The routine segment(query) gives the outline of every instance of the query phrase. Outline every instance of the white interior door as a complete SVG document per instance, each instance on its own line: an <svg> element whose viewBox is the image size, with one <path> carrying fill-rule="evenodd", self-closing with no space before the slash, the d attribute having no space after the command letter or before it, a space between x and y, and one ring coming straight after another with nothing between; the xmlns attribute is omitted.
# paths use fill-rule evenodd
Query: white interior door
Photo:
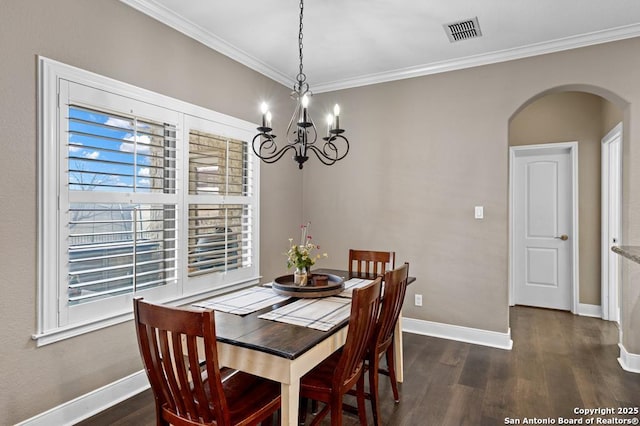
<svg viewBox="0 0 640 426"><path fill-rule="evenodd" d="M573 212L573 167L572 148L564 144L550 145L517 150L512 162L513 172L512 203L513 209L513 277L514 303L518 304L565 310L572 310L573 298Z"/></svg>
<svg viewBox="0 0 640 426"><path fill-rule="evenodd" d="M622 144L622 122L611 130L602 140L602 294L602 303L603 319L614 321L619 321L620 316L619 299L619 265L620 257L611 251L611 246L620 244L621 226L621 180L622 158L621 154Z"/></svg>

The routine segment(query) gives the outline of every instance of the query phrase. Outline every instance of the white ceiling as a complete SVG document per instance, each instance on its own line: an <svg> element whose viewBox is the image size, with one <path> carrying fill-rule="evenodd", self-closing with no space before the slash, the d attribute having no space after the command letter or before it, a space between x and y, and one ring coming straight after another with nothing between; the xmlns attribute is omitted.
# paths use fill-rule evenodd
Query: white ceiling
<svg viewBox="0 0 640 426"><path fill-rule="evenodd" d="M307 0L304 6L304 70L312 90L318 92L346 88L521 58L632 37L640 36L640 0ZM269 77L290 87L298 72L298 30L299 8L297 0L120 0L131 6ZM478 17L482 37L451 43L442 25Z"/></svg>

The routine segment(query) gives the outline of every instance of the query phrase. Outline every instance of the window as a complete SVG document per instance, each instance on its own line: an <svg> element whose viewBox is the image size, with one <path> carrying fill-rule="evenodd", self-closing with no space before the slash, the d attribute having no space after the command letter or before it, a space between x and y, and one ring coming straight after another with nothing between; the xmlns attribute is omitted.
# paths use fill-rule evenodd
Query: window
<svg viewBox="0 0 640 426"><path fill-rule="evenodd" d="M68 190L68 214L60 216L60 229L66 230L66 257L69 269L66 273L68 305L73 306L172 284L177 278L176 153L176 125L146 120L140 117L119 115L70 103L62 107L60 118L67 127L66 142L61 149L66 152L64 187ZM146 197L149 193L165 195L164 203L150 203ZM104 201L97 202L96 196Z"/></svg>
<svg viewBox="0 0 640 426"><path fill-rule="evenodd" d="M251 195L253 178L249 168L249 157L247 144L241 141L224 138L209 133L192 130L189 134L189 192L190 196L189 211L189 276L193 277L214 272L241 268L252 263L252 249L251 240L253 215L250 204L227 204L223 202L225 198L236 197L240 200Z"/></svg>
<svg viewBox="0 0 640 426"><path fill-rule="evenodd" d="M249 153L247 141L252 137L253 125L239 120L45 59L40 57L41 90L40 94L39 213L39 297L38 344L44 344L131 318L133 296L141 296L154 301L184 303L214 294L230 287L248 285L258 281L258 164Z"/></svg>

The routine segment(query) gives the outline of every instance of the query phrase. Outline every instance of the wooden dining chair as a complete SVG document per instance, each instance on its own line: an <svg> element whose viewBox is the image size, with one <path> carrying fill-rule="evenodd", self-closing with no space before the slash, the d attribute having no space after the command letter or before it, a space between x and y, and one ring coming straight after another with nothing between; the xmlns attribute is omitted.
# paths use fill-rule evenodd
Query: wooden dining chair
<svg viewBox="0 0 640 426"><path fill-rule="evenodd" d="M301 415L302 423L306 412L306 404L309 399L326 403L323 408L312 421L311 425L316 425L330 412L332 426L342 425L342 406L343 396L355 386L358 404L358 412L361 424L367 425L364 391L364 360L374 334L379 311L381 279L380 277L365 287L354 289L352 299L348 330L345 344L341 350L337 351L301 378L300 393L302 398Z"/></svg>
<svg viewBox="0 0 640 426"><path fill-rule="evenodd" d="M222 373L218 363L214 312L210 310L198 310L165 306L149 303L138 297L134 302L134 314L139 347L147 375L154 395L157 425L256 425L273 416L280 407L280 384L235 370L224 369ZM198 348L198 338L204 344Z"/></svg>
<svg viewBox="0 0 640 426"><path fill-rule="evenodd" d="M386 270L395 269L395 252L374 251L366 250L359 250L349 249L349 262L348 269L350 274L355 272L359 274L365 273L368 274L373 274L373 276L384 276Z"/></svg>
<svg viewBox="0 0 640 426"><path fill-rule="evenodd" d="M394 334L396 325L399 318L406 293L408 278L409 264L405 262L402 266L385 273L384 284L384 296L381 302L381 306L374 337L368 355L368 363L370 396L375 426L381 424L379 396L379 374L389 375L395 403L400 401L395 369L394 342ZM382 356L386 356L387 369L380 368L380 360Z"/></svg>

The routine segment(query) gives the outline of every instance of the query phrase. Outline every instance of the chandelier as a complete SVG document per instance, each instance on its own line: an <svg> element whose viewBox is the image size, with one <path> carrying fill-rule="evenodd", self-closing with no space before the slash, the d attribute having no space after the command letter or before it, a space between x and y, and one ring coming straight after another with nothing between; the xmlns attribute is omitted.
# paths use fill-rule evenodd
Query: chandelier
<svg viewBox="0 0 640 426"><path fill-rule="evenodd" d="M297 162L300 170L312 152L324 165L332 165L346 156L349 150L349 140L343 136L344 130L340 128L339 116L340 112L339 105L335 105L333 113L327 116L327 130L326 135L318 140L318 131L308 109L310 99L312 95L303 70L303 17L304 7L303 0L300 3L298 47L299 51L299 69L291 96L297 103L287 129L287 143L280 147L276 142L276 137L271 126L272 116L266 103L262 103L262 123L257 129L259 133L254 136L252 146L254 152L264 163L275 163L289 151L293 151L293 160Z"/></svg>

